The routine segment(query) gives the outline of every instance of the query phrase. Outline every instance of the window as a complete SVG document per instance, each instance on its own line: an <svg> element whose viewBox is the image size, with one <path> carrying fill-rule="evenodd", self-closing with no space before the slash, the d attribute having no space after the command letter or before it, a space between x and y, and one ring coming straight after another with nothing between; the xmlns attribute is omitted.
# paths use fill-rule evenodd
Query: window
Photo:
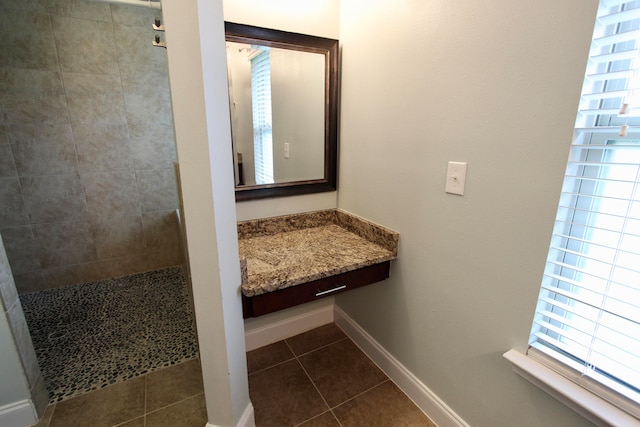
<svg viewBox="0 0 640 427"><path fill-rule="evenodd" d="M260 46L252 46L252 48L259 50L259 53L251 59L251 75L252 109L254 140L254 156L256 184L269 184L274 183L272 137L271 81L270 62L270 53L268 47Z"/></svg>
<svg viewBox="0 0 640 427"><path fill-rule="evenodd" d="M640 44L640 1L601 0L572 145L532 330L528 355L640 419Z"/></svg>

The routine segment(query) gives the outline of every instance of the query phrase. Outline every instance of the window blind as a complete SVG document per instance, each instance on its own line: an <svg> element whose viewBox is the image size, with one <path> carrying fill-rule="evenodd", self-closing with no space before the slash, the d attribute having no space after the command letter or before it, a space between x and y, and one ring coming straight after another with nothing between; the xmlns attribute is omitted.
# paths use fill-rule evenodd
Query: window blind
<svg viewBox="0 0 640 427"><path fill-rule="evenodd" d="M267 184L274 183L273 162L272 133L271 81L270 53L268 47L258 46L253 46L253 48L263 50L251 59L251 80L252 102L252 111L254 138L254 160L256 184Z"/></svg>
<svg viewBox="0 0 640 427"><path fill-rule="evenodd" d="M571 149L530 338L529 355L547 364L560 373L640 418L640 70L640 1L602 0L598 13Z"/></svg>

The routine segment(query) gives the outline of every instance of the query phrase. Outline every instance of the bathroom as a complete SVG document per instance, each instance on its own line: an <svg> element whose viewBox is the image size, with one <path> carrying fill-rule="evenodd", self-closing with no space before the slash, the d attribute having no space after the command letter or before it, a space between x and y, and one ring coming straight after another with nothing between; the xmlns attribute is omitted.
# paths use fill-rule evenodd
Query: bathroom
<svg viewBox="0 0 640 427"><path fill-rule="evenodd" d="M529 2L490 0L481 2L409 1L393 2L356 0L291 2L165 0L163 7L167 29L169 69L182 184L197 323L210 326L207 334L199 337L210 425L236 425L249 402L244 365L245 336L252 338L273 324L339 306L468 425L587 425L585 420L514 374L502 355L508 348L525 348L567 154L596 2ZM341 39L341 79L339 177L338 192L234 203L230 147L219 142L231 140L223 117L229 108L220 99L227 89L221 23L226 20ZM335 206L397 230L401 237L400 252L387 283L374 285L311 305L244 322L240 314L238 256L234 224L238 220L331 208ZM467 186L463 198L444 193L446 166L450 160L468 162Z"/></svg>

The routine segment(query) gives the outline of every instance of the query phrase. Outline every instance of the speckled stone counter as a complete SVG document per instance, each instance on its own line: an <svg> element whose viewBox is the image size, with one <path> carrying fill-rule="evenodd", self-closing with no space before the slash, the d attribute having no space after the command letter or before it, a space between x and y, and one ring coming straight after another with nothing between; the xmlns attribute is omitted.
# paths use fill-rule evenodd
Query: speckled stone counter
<svg viewBox="0 0 640 427"><path fill-rule="evenodd" d="M301 284L380 263L397 258L399 233L338 209L321 211L240 222L238 224L239 247L243 280L242 293L247 297L251 297Z"/></svg>

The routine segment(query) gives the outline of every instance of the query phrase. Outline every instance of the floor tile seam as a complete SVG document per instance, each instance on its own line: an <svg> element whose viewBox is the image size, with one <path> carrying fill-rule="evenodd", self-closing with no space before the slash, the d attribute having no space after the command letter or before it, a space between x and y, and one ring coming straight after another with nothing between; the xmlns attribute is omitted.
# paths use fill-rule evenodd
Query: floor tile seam
<svg viewBox="0 0 640 427"><path fill-rule="evenodd" d="M290 348L296 357L302 357L314 352L324 349L333 345L349 339L349 337L344 337L342 338L314 349L300 354L295 354L295 352ZM286 339L285 342L286 344Z"/></svg>
<svg viewBox="0 0 640 427"><path fill-rule="evenodd" d="M119 423L112 426L113 427L120 427L125 425L134 420L141 418L143 418L143 422L146 418L144 414L143 415L137 416ZM143 424L144 426L144 423Z"/></svg>
<svg viewBox="0 0 640 427"><path fill-rule="evenodd" d="M53 404L47 404L49 405L53 405L53 407L51 411L51 413L46 423L47 424L42 427L49 427L53 418L55 411L57 405L55 403ZM46 414L46 407L45 409L45 413L44 411L43 416Z"/></svg>
<svg viewBox="0 0 640 427"><path fill-rule="evenodd" d="M162 407L155 409L154 410L149 412L145 412L144 417L145 415L145 421L147 416L155 413L162 410L166 409L184 402L188 400L193 399L199 396L204 395L204 392L201 392L194 395L185 398Z"/></svg>
<svg viewBox="0 0 640 427"><path fill-rule="evenodd" d="M270 369L276 367L280 366L295 359L296 359L295 355L290 358L286 360L277 363L248 374L248 376L252 376L261 373Z"/></svg>
<svg viewBox="0 0 640 427"><path fill-rule="evenodd" d="M391 382L391 381L388 377L381 382L361 392L330 408L333 413L333 410L357 398L386 383L387 382ZM336 418L337 420L337 415Z"/></svg>
<svg viewBox="0 0 640 427"><path fill-rule="evenodd" d="M148 398L148 391L147 393L148 385L148 374L145 374L144 381L144 389L143 393L144 403L143 408L144 424L146 425L147 402Z"/></svg>
<svg viewBox="0 0 640 427"><path fill-rule="evenodd" d="M302 426L306 423L322 416L328 413L331 413L341 427L342 427L342 425L337 419L335 415L330 409L328 410L323 412L317 415L311 417L305 420L294 425L293 427L298 427Z"/></svg>
<svg viewBox="0 0 640 427"><path fill-rule="evenodd" d="M304 366L297 356L295 358L297 362L303 371L306 376L309 380L318 394L321 398L325 405L328 411L330 411L337 420L337 418L333 413L330 406L325 398L317 386ZM325 411L320 414L317 415L327 412Z"/></svg>

